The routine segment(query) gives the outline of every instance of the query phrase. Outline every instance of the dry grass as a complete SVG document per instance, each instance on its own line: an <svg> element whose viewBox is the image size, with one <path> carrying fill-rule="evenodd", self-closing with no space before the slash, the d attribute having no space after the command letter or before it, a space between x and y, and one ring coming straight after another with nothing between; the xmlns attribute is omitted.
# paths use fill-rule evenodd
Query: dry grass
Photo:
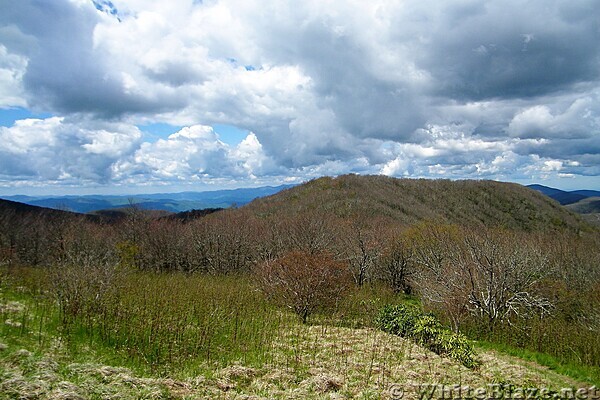
<svg viewBox="0 0 600 400"><path fill-rule="evenodd" d="M558 388L585 385L556 374L538 365L492 352L481 352L482 366L474 372L455 362L432 353L401 338L372 329L356 329L320 326L297 325L281 334L275 341L272 362L260 368L254 368L237 363L221 368L205 364L203 373L196 376L160 377L140 377L129 369L91 363L68 363L59 344L46 354L40 355L26 350L3 345L0 352L0 399L173 399L348 399L352 398L379 399L391 398L388 389L394 384L400 384L407 391L404 398L417 398L416 386L424 383L454 385L484 386L491 383L511 383L517 386Z"/></svg>

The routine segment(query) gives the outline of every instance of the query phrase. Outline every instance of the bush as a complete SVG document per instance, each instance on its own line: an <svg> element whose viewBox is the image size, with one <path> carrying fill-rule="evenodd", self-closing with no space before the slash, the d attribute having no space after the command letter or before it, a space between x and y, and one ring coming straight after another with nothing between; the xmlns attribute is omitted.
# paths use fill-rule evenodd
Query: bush
<svg viewBox="0 0 600 400"><path fill-rule="evenodd" d="M313 254L296 251L287 254L275 260L266 262L257 268L256 273L260 287L269 299L291 309L299 316L303 323L307 322L308 317L316 310L334 306L340 299L342 295L348 288L350 279L347 265L334 260L332 256L325 253Z"/></svg>
<svg viewBox="0 0 600 400"><path fill-rule="evenodd" d="M476 355L473 346L463 334L454 332L442 325L434 315L423 312L415 307L403 305L386 305L378 315L376 323L379 328L383 331L413 340L416 343L440 355L449 357L461 363L468 368L475 368L479 363L476 359Z"/></svg>

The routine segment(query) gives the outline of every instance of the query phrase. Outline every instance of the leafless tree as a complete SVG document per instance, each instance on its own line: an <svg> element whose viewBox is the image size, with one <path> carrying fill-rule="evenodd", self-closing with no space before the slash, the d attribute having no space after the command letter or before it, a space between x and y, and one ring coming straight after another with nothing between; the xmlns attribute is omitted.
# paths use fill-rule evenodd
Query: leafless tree
<svg viewBox="0 0 600 400"><path fill-rule="evenodd" d="M511 318L525 318L533 314L545 315L550 312L552 305L548 300L534 292L535 284L546 277L550 271L548 258L539 248L528 242L524 236L510 232L503 232L499 234L495 232L485 231L479 234L470 234L465 237L466 254L460 266L468 273L469 293L468 302L472 311L487 319L490 328L498 321L504 321L511 322Z"/></svg>
<svg viewBox="0 0 600 400"><path fill-rule="evenodd" d="M314 212L300 214L287 221L287 225L281 233L287 237L290 250L295 250L316 254L329 251L330 252L336 248L336 226L330 216L327 213Z"/></svg>
<svg viewBox="0 0 600 400"><path fill-rule="evenodd" d="M361 288L369 277L369 273L379 254L379 247L374 236L370 230L358 222L354 221L351 225L351 232L349 236L350 241L349 246L349 260L350 268L356 284Z"/></svg>
<svg viewBox="0 0 600 400"><path fill-rule="evenodd" d="M349 278L347 266L340 262L334 260L331 255L324 253L313 254L306 252L295 251L286 254L278 259L266 262L258 266L256 270L256 275L261 288L268 298L287 307L292 310L299 316L303 323L307 322L308 317L317 309L329 307L337 303L343 293L348 287Z"/></svg>
<svg viewBox="0 0 600 400"><path fill-rule="evenodd" d="M250 271L257 257L256 239L251 236L254 226L251 220L242 214L224 211L197 222L192 227L191 239L193 243L195 256L197 260L197 270L210 273L221 274Z"/></svg>
<svg viewBox="0 0 600 400"><path fill-rule="evenodd" d="M415 272L413 250L409 242L404 233L390 235L388 244L384 249L379 262L380 274L383 279L392 289L396 293L410 294L412 290L411 278L412 280Z"/></svg>
<svg viewBox="0 0 600 400"><path fill-rule="evenodd" d="M493 329L496 324L501 321L510 323L515 319L523 319L535 315L548 315L553 305L545 298L535 291L535 285L549 274L549 266L547 256L533 243L529 243L525 235L512 232L500 232L483 229L476 231L458 230L451 234L444 234L438 229L430 229L420 233L421 238L435 238L435 241L423 240L416 247L417 259L421 266L419 273L419 288L426 301L446 312L456 328L467 314L475 315L486 322L489 329Z"/></svg>

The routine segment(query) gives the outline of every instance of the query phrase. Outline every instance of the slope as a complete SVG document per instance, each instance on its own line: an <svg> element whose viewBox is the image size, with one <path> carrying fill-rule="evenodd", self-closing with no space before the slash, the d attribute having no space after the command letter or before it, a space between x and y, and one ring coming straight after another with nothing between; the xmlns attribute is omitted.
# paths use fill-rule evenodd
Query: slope
<svg viewBox="0 0 600 400"><path fill-rule="evenodd" d="M0 199L0 216L5 219L10 218L15 218L20 223L28 219L59 220L68 220L82 218L93 221L100 221L103 219L98 216L88 215L84 215L68 211L54 209L36 206L31 205L14 201Z"/></svg>
<svg viewBox="0 0 600 400"><path fill-rule="evenodd" d="M589 197L581 200L575 203L567 205L566 208L581 215L582 218L589 223L596 226L600 226L600 197Z"/></svg>
<svg viewBox="0 0 600 400"><path fill-rule="evenodd" d="M600 197L590 197L581 200L577 202L566 206L571 211L583 214L600 213Z"/></svg>
<svg viewBox="0 0 600 400"><path fill-rule="evenodd" d="M581 218L540 193L517 184L488 181L463 180L459 181L415 179L399 179L381 176L344 175L336 178L323 177L270 196L256 200L242 208L264 218L320 212L343 218L384 221L403 224L411 224L428 220L465 225L481 224L498 227L531 231L538 230L566 229L575 231L591 229Z"/></svg>

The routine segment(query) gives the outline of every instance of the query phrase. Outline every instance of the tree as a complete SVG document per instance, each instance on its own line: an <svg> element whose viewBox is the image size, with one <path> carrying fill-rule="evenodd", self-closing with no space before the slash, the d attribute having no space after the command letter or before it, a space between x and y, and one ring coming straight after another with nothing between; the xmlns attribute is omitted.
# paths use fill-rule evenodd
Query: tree
<svg viewBox="0 0 600 400"><path fill-rule="evenodd" d="M192 224L191 235L192 243L197 265L193 270L217 274L222 274L242 272L246 272L251 269L257 254L255 243L256 238L252 237L255 226L254 222L242 214L223 211L202 219Z"/></svg>
<svg viewBox="0 0 600 400"><path fill-rule="evenodd" d="M553 305L536 291L536 285L549 274L549 265L547 257L535 243L523 235L508 231L478 230L467 230L454 227L426 226L418 230L415 236L415 258L419 266L419 289L424 299L429 305L442 311L449 317L456 329L463 318L468 315L473 315L486 324L490 332L500 322L512 323L516 319L524 320L533 315L546 315Z"/></svg>
<svg viewBox="0 0 600 400"><path fill-rule="evenodd" d="M380 260L380 267L382 278L396 294L400 293L411 294L412 291L411 280L414 274L414 264L412 247L405 236L401 234L392 238L388 246L384 249L383 254Z"/></svg>
<svg viewBox="0 0 600 400"><path fill-rule="evenodd" d="M281 257L271 261L266 261L257 268L257 276L260 287L269 299L290 309L299 316L303 323L307 323L308 316L318 309L323 309L335 305L349 285L349 275L347 266L343 263L337 261L330 255L326 253L311 254L307 252L294 251L288 253Z"/></svg>
<svg viewBox="0 0 600 400"><path fill-rule="evenodd" d="M535 285L549 274L548 257L535 245L526 241L524 237L513 233L485 231L480 235L470 234L465 236L465 250L464 257L461 261L461 269L467 274L469 291L468 298L469 307L472 312L486 319L491 330L498 321L505 321L510 323L512 318L526 318L533 314L546 315L553 306L547 299L535 293Z"/></svg>
<svg viewBox="0 0 600 400"><path fill-rule="evenodd" d="M337 228L330 216L325 213L314 212L304 213L293 217L284 225L281 233L287 236L288 245L291 250L305 251L311 254L318 254L328 251L332 251L335 247Z"/></svg>
<svg viewBox="0 0 600 400"><path fill-rule="evenodd" d="M457 226L428 223L424 223L411 228L407 233L412 249L412 255L416 270L416 284L418 292L429 307L442 311L451 322L455 330L458 330L460 323L469 313L466 298L468 294L465 275L458 267L457 261L460 257L460 242L461 232Z"/></svg>

